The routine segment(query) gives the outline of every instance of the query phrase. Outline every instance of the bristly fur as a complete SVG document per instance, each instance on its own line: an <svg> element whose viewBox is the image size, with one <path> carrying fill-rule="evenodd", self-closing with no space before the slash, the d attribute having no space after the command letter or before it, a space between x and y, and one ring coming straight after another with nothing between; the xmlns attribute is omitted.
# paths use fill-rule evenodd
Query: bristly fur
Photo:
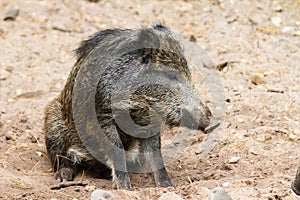
<svg viewBox="0 0 300 200"><path fill-rule="evenodd" d="M135 92L131 94L127 104L120 104L120 109L129 110L133 122L142 127L151 124L152 115L150 108L153 104L159 105L166 118L166 124L173 126L179 126L183 115L189 116L200 127L192 127L203 129L209 126L211 114L208 108L201 102L196 99L191 81L191 75L185 58L183 54L183 49L179 42L172 36L172 32L162 24L157 24L150 27L145 27L138 30L124 29L110 29L98 32L82 42L76 50L77 61L69 75L65 86L59 96L49 103L45 110L45 122L44 127L47 150L54 168L57 172L56 179L61 180L72 180L81 165L92 166L97 166L102 173L111 173L114 183L120 188L131 189L128 173L131 167L138 165L142 168L148 167L153 172L157 186L171 186L172 184L165 169L161 155L160 136L159 132L150 138L134 137L123 130L116 122L112 114L111 101L112 93L122 93L124 89L133 87L132 77L147 73L149 66L169 79L169 83L179 84L184 88L185 93L177 93L162 85L156 84L146 84L137 88ZM87 65L92 61L97 64L98 70L102 72L97 84L97 91L95 95L95 107L98 121L106 136L111 142L124 151L123 155L116 155L104 146L100 146L102 156L106 162L102 164L94 158L82 143L75 127L73 116L72 97L79 94L73 94L73 88L79 71L83 65ZM121 162L123 166L117 166L116 159ZM128 167L127 171L120 171L117 169ZM117 87L117 82L122 79L123 83ZM179 75L185 80L180 83ZM125 157L132 154L132 158ZM145 155L141 157L138 152Z"/></svg>

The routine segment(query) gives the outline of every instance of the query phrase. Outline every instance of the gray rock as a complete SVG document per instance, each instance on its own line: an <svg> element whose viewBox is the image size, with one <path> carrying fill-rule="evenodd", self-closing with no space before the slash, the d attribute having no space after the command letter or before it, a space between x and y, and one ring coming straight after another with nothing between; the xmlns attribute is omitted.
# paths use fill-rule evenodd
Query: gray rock
<svg viewBox="0 0 300 200"><path fill-rule="evenodd" d="M232 200L232 199L222 188L218 187L214 189L213 190L210 195L209 198L209 200Z"/></svg>
<svg viewBox="0 0 300 200"><path fill-rule="evenodd" d="M108 198L113 198L113 194L110 192L103 190L97 189L93 191L91 195L91 200L104 200Z"/></svg>

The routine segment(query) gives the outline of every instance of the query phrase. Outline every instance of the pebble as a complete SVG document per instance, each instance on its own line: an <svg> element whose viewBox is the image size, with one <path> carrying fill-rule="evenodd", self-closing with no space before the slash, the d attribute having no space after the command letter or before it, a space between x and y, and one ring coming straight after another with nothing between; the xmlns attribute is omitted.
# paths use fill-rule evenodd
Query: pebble
<svg viewBox="0 0 300 200"><path fill-rule="evenodd" d="M17 89L16 91L16 95L21 95L22 93L22 89Z"/></svg>
<svg viewBox="0 0 300 200"><path fill-rule="evenodd" d="M40 158L43 154L43 153L39 151L36 151L36 153Z"/></svg>
<svg viewBox="0 0 300 200"><path fill-rule="evenodd" d="M19 9L14 7L13 7L9 9L6 14L3 20L6 21L12 21L16 20L16 19L19 14Z"/></svg>
<svg viewBox="0 0 300 200"><path fill-rule="evenodd" d="M4 79L9 78L7 77L11 74L9 72L3 69L1 69L0 72L0 80L6 80Z"/></svg>
<svg viewBox="0 0 300 200"><path fill-rule="evenodd" d="M104 200L108 198L113 198L113 194L110 192L98 189L97 189L93 191L91 195L91 200Z"/></svg>
<svg viewBox="0 0 300 200"><path fill-rule="evenodd" d="M32 144L33 143L37 143L38 141L36 137L32 136L29 137L29 138Z"/></svg>
<svg viewBox="0 0 300 200"><path fill-rule="evenodd" d="M295 31L295 28L291 26L285 26L282 30L283 33L289 33Z"/></svg>
<svg viewBox="0 0 300 200"><path fill-rule="evenodd" d="M251 78L251 82L256 85L263 84L265 82L264 79L263 75L259 74L254 74Z"/></svg>
<svg viewBox="0 0 300 200"><path fill-rule="evenodd" d="M14 136L12 131L8 131L6 135L5 134L5 139L8 140L16 141L14 140L16 140L16 136Z"/></svg>
<svg viewBox="0 0 300 200"><path fill-rule="evenodd" d="M209 200L232 200L232 199L222 188L218 187L214 189L213 190L209 196Z"/></svg>
<svg viewBox="0 0 300 200"><path fill-rule="evenodd" d="M17 101L13 98L9 98L7 101L10 103Z"/></svg>
<svg viewBox="0 0 300 200"><path fill-rule="evenodd" d="M224 187L229 187L230 185L230 183L228 182L226 182L221 185Z"/></svg>
<svg viewBox="0 0 300 200"><path fill-rule="evenodd" d="M298 136L292 133L288 135L288 139L291 141L296 141L298 138Z"/></svg>
<svg viewBox="0 0 300 200"><path fill-rule="evenodd" d="M294 31L293 34L293 36L300 36L300 31Z"/></svg>
<svg viewBox="0 0 300 200"><path fill-rule="evenodd" d="M241 123L245 122L244 121L242 118L238 118L238 122Z"/></svg>
<svg viewBox="0 0 300 200"><path fill-rule="evenodd" d="M203 12L211 12L212 10L210 6L205 7L203 8Z"/></svg>
<svg viewBox="0 0 300 200"><path fill-rule="evenodd" d="M232 164L239 163L237 162L241 159L238 157L232 157L229 159L229 163Z"/></svg>
<svg viewBox="0 0 300 200"><path fill-rule="evenodd" d="M280 26L282 21L280 17L272 17L271 20L273 24L274 25L278 27Z"/></svg>
<svg viewBox="0 0 300 200"><path fill-rule="evenodd" d="M97 188L94 186L93 186L87 185L85 188L86 191L93 191Z"/></svg>
<svg viewBox="0 0 300 200"><path fill-rule="evenodd" d="M264 134L266 135L258 135L257 140L257 141L262 142L269 141L267 140L272 140L272 135L268 134Z"/></svg>
<svg viewBox="0 0 300 200"><path fill-rule="evenodd" d="M281 6L279 5L277 5L272 8L272 9L277 12L282 12L283 10Z"/></svg>
<svg viewBox="0 0 300 200"><path fill-rule="evenodd" d="M170 192L166 193L162 195L157 199L159 200L184 200L181 198L182 197L178 195L174 192Z"/></svg>
<svg viewBox="0 0 300 200"><path fill-rule="evenodd" d="M189 12L193 10L193 5L189 3L183 2L182 2L180 6L178 8L179 11L184 12Z"/></svg>

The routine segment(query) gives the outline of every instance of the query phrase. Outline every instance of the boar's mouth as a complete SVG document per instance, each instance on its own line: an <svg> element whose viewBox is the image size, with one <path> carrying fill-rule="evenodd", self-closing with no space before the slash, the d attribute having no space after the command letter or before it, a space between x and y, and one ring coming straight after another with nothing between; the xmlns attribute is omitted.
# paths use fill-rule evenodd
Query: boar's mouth
<svg viewBox="0 0 300 200"><path fill-rule="evenodd" d="M204 117L198 117L203 115L200 110L194 109L191 113L188 109L184 108L182 110L182 117L181 121L182 125L191 129L197 129L202 131L206 134L210 133L220 125L220 123L218 120L211 116L210 112L209 111L209 115Z"/></svg>
<svg viewBox="0 0 300 200"><path fill-rule="evenodd" d="M201 127L199 129L201 130L206 134L210 133L220 125L220 122L217 120L213 118L210 120L210 124L206 127L205 128Z"/></svg>

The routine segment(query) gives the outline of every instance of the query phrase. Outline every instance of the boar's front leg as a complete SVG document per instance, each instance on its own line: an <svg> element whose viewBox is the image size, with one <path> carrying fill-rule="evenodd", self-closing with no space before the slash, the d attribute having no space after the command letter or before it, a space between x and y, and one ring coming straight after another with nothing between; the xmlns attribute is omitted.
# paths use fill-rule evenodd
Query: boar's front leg
<svg viewBox="0 0 300 200"><path fill-rule="evenodd" d="M173 185L168 175L164 165L163 160L161 153L160 133L151 137L142 140L141 145L143 152L145 156L146 162L148 162L150 166L152 172L153 172L156 184L159 187L166 187L173 186Z"/></svg>
<svg viewBox="0 0 300 200"><path fill-rule="evenodd" d="M125 189L132 190L132 189L127 169L125 151L122 143L115 126L110 124L109 128L105 128L103 127L104 132L108 138L109 139L108 144L104 145L105 147L105 151L108 158L107 163L109 167L110 167L112 171L113 187L117 188L118 189Z"/></svg>

